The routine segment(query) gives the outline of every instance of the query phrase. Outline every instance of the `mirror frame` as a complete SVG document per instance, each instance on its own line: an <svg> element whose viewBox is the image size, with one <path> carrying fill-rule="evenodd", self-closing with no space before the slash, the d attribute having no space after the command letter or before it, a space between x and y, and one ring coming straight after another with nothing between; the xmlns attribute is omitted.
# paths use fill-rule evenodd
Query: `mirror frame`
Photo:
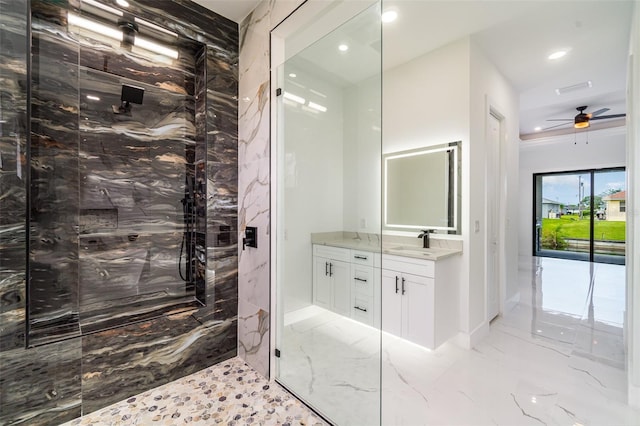
<svg viewBox="0 0 640 426"><path fill-rule="evenodd" d="M410 150L387 153L383 155L382 167L383 183L382 193L383 203L383 229L386 231L394 231L419 232L425 229L445 231L450 234L461 234L460 220L461 172L461 141L447 143ZM388 162L395 159L429 154L444 151L450 152L449 171L448 221L448 226L444 226L429 224L392 224L388 222L387 190L388 182Z"/></svg>

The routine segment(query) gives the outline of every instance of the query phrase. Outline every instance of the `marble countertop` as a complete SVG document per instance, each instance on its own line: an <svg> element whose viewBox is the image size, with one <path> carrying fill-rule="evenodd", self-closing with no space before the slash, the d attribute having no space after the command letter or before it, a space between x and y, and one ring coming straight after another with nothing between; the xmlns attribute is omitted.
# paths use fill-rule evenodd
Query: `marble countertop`
<svg viewBox="0 0 640 426"><path fill-rule="evenodd" d="M379 238L372 238L368 236L361 238L346 237L334 234L321 237L312 238L312 243L321 245L379 253L420 259L433 260L435 261L463 253L462 250L454 248L433 247L429 248L422 248L421 246L395 241L386 242L383 237L382 247Z"/></svg>

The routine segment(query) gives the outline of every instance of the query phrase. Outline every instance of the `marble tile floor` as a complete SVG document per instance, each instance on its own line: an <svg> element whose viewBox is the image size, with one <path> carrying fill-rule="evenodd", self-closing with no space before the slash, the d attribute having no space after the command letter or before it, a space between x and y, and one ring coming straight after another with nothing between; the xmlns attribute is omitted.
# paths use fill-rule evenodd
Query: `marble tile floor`
<svg viewBox="0 0 640 426"><path fill-rule="evenodd" d="M148 391L66 423L63 426L106 425L220 425L231 426L250 425L325 426L325 422L279 385L263 377L249 366L241 358L236 357L178 380Z"/></svg>
<svg viewBox="0 0 640 426"><path fill-rule="evenodd" d="M378 425L397 425L640 425L640 412L628 406L626 400L625 352L623 342L624 266L532 257L521 262L519 277L520 299L515 307L492 322L489 336L471 351L465 350L450 342L430 351L322 309L312 306L285 319L285 331L281 342L280 381L338 425Z"/></svg>

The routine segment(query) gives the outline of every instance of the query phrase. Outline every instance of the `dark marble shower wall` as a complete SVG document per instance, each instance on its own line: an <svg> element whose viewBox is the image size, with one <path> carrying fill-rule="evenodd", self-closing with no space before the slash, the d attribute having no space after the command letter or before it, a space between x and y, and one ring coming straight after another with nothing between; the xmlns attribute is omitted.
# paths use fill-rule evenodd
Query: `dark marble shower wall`
<svg viewBox="0 0 640 426"><path fill-rule="evenodd" d="M67 11L79 12L80 1L32 1L31 139L27 145L27 2L23 0L0 0L2 127L0 177L0 424L57 424L235 356L237 349L237 90L238 25L187 1L131 1L130 13L179 34L180 60L164 65L66 31ZM195 278L186 286L176 266L185 229L182 202L187 187L194 189L192 210L194 221L189 237ZM121 82L146 88L143 105L133 105L131 116L116 116L106 108L118 101ZM26 287L27 198L30 198L30 286ZM32 320L32 337L40 346L27 349L26 319ZM97 104L87 100L87 93L101 99ZM27 196L26 178L31 180ZM82 281L94 284L83 288Z"/></svg>

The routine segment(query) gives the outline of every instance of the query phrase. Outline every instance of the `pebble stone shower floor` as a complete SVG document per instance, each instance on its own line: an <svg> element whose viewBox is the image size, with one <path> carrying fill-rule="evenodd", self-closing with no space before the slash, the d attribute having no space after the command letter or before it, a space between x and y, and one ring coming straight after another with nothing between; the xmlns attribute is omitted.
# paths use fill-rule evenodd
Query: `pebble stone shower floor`
<svg viewBox="0 0 640 426"><path fill-rule="evenodd" d="M327 424L278 384L269 381L237 357L201 371L145 392L68 422L63 426L96 425L213 425L219 424L231 426L250 425L323 426Z"/></svg>

